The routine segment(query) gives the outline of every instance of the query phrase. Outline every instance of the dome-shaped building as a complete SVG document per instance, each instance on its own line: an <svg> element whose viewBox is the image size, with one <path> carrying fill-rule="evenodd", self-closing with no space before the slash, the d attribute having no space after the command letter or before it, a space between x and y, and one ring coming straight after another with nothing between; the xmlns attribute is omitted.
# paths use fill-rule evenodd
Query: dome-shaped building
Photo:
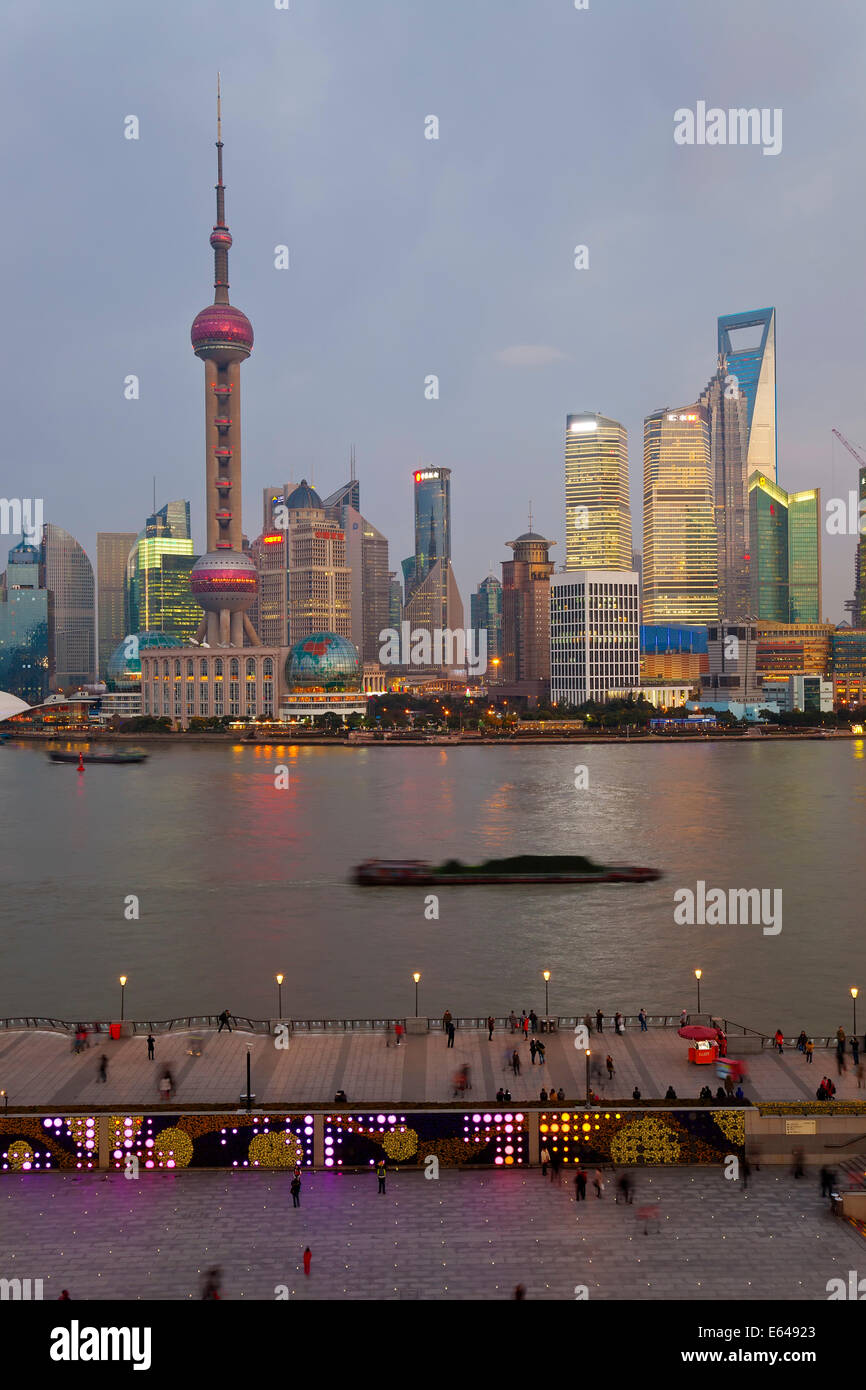
<svg viewBox="0 0 866 1390"><path fill-rule="evenodd" d="M324 504L315 489L309 484L306 479L302 479L300 483L287 498L286 506L289 511L312 510L324 512Z"/></svg>
<svg viewBox="0 0 866 1390"><path fill-rule="evenodd" d="M157 631L146 631L125 637L117 646L108 661L106 668L106 683L110 691L120 691L140 688L142 671L140 652L184 647L184 640L176 635Z"/></svg>
<svg viewBox="0 0 866 1390"><path fill-rule="evenodd" d="M301 639L290 648L285 663L286 694L283 699L283 716L289 719L304 719L333 712L343 718L352 713L365 713L366 697L363 692L362 665L359 652L351 641L333 632L318 632Z"/></svg>

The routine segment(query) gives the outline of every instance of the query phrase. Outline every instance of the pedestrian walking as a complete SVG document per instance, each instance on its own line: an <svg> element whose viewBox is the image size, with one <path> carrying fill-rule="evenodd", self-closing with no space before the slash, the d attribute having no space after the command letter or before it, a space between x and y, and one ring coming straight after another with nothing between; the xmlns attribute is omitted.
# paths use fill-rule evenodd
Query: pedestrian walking
<svg viewBox="0 0 866 1390"><path fill-rule="evenodd" d="M859 1062L855 1069L855 1073L857 1080L857 1085L858 1089L861 1089L863 1085L864 1070L864 1066L862 1062Z"/></svg>
<svg viewBox="0 0 866 1390"><path fill-rule="evenodd" d="M102 1083L107 1083L107 1075L108 1059L106 1055L102 1054L99 1062L98 1081Z"/></svg>
<svg viewBox="0 0 866 1390"><path fill-rule="evenodd" d="M537 1045L536 1041L533 1037L530 1042L529 1051L530 1049L531 1064L534 1065L536 1061Z"/></svg>
<svg viewBox="0 0 866 1390"><path fill-rule="evenodd" d="M842 1052L837 1051L836 1057L837 1067L837 1074L841 1077L847 1070L845 1058Z"/></svg>
<svg viewBox="0 0 866 1390"><path fill-rule="evenodd" d="M219 1024L218 1033L222 1033L224 1026L231 1034L231 1016L228 1010L226 1008L219 1016Z"/></svg>
<svg viewBox="0 0 866 1390"><path fill-rule="evenodd" d="M518 1020L516 1015L513 1010L512 1010L509 1016L510 1029L512 1034L515 1032L518 1026Z"/></svg>
<svg viewBox="0 0 866 1390"><path fill-rule="evenodd" d="M376 1169L378 1184L378 1194L385 1194L386 1190L386 1175L387 1171L385 1161L386 1160L382 1159L377 1162Z"/></svg>
<svg viewBox="0 0 866 1390"><path fill-rule="evenodd" d="M293 1179L290 1186L294 1208L300 1208L300 1201L301 1183L300 1179L297 1175Z"/></svg>
<svg viewBox="0 0 866 1390"><path fill-rule="evenodd" d="M221 1297L221 1271L219 1267L211 1267L208 1271L205 1277L202 1290L201 1299L207 1301L218 1301Z"/></svg>
<svg viewBox="0 0 866 1390"><path fill-rule="evenodd" d="M309 1277L311 1270L311 1265L312 1253L310 1247L308 1246L304 1249L303 1260L304 1275Z"/></svg>
<svg viewBox="0 0 866 1390"><path fill-rule="evenodd" d="M515 1049L512 1054L511 1063L513 1073L515 1077L519 1076L521 1071L520 1058L518 1051Z"/></svg>
<svg viewBox="0 0 866 1390"><path fill-rule="evenodd" d="M526 1288L522 1283L518 1283L515 1287L513 1294L513 1300L520 1301L525 1300L526 1296Z"/></svg>
<svg viewBox="0 0 866 1390"><path fill-rule="evenodd" d="M583 1170L579 1169L575 1177L576 1197L576 1201L586 1200L587 1173Z"/></svg>
<svg viewBox="0 0 866 1390"><path fill-rule="evenodd" d="M593 1185L598 1199L602 1199L604 1188L604 1182L602 1174L600 1170L596 1168L593 1179Z"/></svg>
<svg viewBox="0 0 866 1390"><path fill-rule="evenodd" d="M603 1031L603 1025L604 1017L603 1012L599 1009L596 1013L596 1030L600 1035Z"/></svg>
<svg viewBox="0 0 866 1390"><path fill-rule="evenodd" d="M495 1024L495 1016L489 1015L487 1019L488 1035L488 1041L492 1041Z"/></svg>
<svg viewBox="0 0 866 1390"><path fill-rule="evenodd" d="M811 1064L813 1062L814 1042L810 1037L806 1043L804 1049L807 1063Z"/></svg>
<svg viewBox="0 0 866 1390"><path fill-rule="evenodd" d="M623 1017L620 1011L617 1011L614 1018L615 1026L615 1033L618 1035L622 1035L624 1030L623 1027Z"/></svg>
<svg viewBox="0 0 866 1390"><path fill-rule="evenodd" d="M170 1101L174 1087L172 1074L167 1067L160 1078L159 1086L161 1097L166 1102Z"/></svg>
<svg viewBox="0 0 866 1390"><path fill-rule="evenodd" d="M534 1035L538 1030L538 1018L533 1008L530 1012L529 1017L531 1030Z"/></svg>
<svg viewBox="0 0 866 1390"><path fill-rule="evenodd" d="M550 1162L550 1153L545 1144L543 1145L540 1152L540 1158L542 1169L542 1176L545 1177L547 1173L547 1169Z"/></svg>
<svg viewBox="0 0 866 1390"><path fill-rule="evenodd" d="M455 1034L456 1026L452 1020L449 1020L447 1027L447 1035L448 1039L447 1044L448 1049L454 1047Z"/></svg>
<svg viewBox="0 0 866 1390"><path fill-rule="evenodd" d="M147 1038L147 1055L149 1060L155 1060L155 1038L149 1034Z"/></svg>
<svg viewBox="0 0 866 1390"><path fill-rule="evenodd" d="M801 1030L797 1040L797 1050L804 1052L807 1040L807 1035L804 1030Z"/></svg>
<svg viewBox="0 0 866 1390"><path fill-rule="evenodd" d="M538 1041L536 1044L536 1055L538 1060L538 1064L542 1067L545 1063L546 1048L544 1043Z"/></svg>
<svg viewBox="0 0 866 1390"><path fill-rule="evenodd" d="M793 1162L792 1167L792 1175L796 1180L804 1176L804 1163L803 1165L804 1151L802 1148L794 1148L792 1155Z"/></svg>
<svg viewBox="0 0 866 1390"><path fill-rule="evenodd" d="M852 1036L850 1045L852 1054L853 1063L855 1067L859 1064L860 1048L859 1040L856 1036Z"/></svg>
<svg viewBox="0 0 866 1390"><path fill-rule="evenodd" d="M551 1179L551 1183L559 1184L559 1174L561 1163L558 1153L554 1152L550 1159Z"/></svg>
<svg viewBox="0 0 866 1390"><path fill-rule="evenodd" d="M401 1021L397 1021L394 1027L395 1041L395 1045L399 1047L401 1043L404 1032L404 1027Z"/></svg>
<svg viewBox="0 0 866 1390"><path fill-rule="evenodd" d="M647 1016L645 1008L642 1007L638 1015L641 1031L648 1031L647 1024Z"/></svg>
<svg viewBox="0 0 866 1390"><path fill-rule="evenodd" d="M632 1185L628 1175L624 1173L620 1177L617 1184L619 1195L618 1202L621 1198L622 1204L632 1204L633 1198Z"/></svg>
<svg viewBox="0 0 866 1390"><path fill-rule="evenodd" d="M840 1025L837 1029L836 1034L837 1044L837 1050L844 1051L846 1039L846 1034L844 1028Z"/></svg>
<svg viewBox="0 0 866 1390"><path fill-rule="evenodd" d="M524 1014L522 1020L522 1028L525 1041L529 1035L530 1021L528 1015Z"/></svg>
<svg viewBox="0 0 866 1390"><path fill-rule="evenodd" d="M825 1166L820 1169L820 1177L821 1197L831 1196L833 1189L833 1173Z"/></svg>
<svg viewBox="0 0 866 1390"><path fill-rule="evenodd" d="M608 1073L608 1077L612 1080L615 1074L615 1066L613 1058L609 1053L606 1058L606 1065Z"/></svg>
<svg viewBox="0 0 866 1390"><path fill-rule="evenodd" d="M780 1056L783 1055L784 1036L781 1030L777 1029L774 1036L774 1045Z"/></svg>
<svg viewBox="0 0 866 1390"><path fill-rule="evenodd" d="M450 1010L446 1010L443 1016L442 1021L443 1031L447 1033L450 1024L452 1020L452 1015Z"/></svg>
<svg viewBox="0 0 866 1390"><path fill-rule="evenodd" d="M689 1017L686 1009L684 1007L681 1012L680 1025L682 1028L688 1024L688 1019Z"/></svg>
<svg viewBox="0 0 866 1390"><path fill-rule="evenodd" d="M724 1083L725 1092L728 1097L732 1097L735 1089L734 1082L732 1075L728 1074L725 1078Z"/></svg>
<svg viewBox="0 0 866 1390"><path fill-rule="evenodd" d="M584 1017L583 1021L589 1035L593 1035L593 1022L591 1014L587 1013Z"/></svg>
<svg viewBox="0 0 866 1390"><path fill-rule="evenodd" d="M744 1155L740 1165L740 1171L743 1183L744 1192L748 1187L748 1183L751 1171L749 1163L747 1159Z"/></svg>

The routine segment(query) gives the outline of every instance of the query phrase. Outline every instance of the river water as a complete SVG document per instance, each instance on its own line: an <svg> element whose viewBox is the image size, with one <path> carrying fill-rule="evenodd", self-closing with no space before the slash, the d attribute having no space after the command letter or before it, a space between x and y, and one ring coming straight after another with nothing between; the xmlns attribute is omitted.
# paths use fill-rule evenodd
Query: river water
<svg viewBox="0 0 866 1390"><path fill-rule="evenodd" d="M750 1026L828 1032L851 1023L850 985L864 988L860 1026L866 1026L866 955L863 944L866 891L866 764L863 741L754 741L735 744L302 748L148 745L151 757L139 767L50 765L43 747L25 743L0 745L0 1016L30 1012L71 1018L118 1014L120 973L127 974L126 1017L155 1018L224 1009L263 1018L276 1014L275 972L284 972L283 1012L299 1018L382 1016L414 1012L412 971L421 970L421 1013L494 1014L545 1005L541 970L551 970L550 1012L677 1011L696 1007L694 967L702 967L702 1007ZM584 852L601 861L658 865L665 878L645 886L442 888L437 921L425 918L425 889L360 889L347 881L351 867L366 856L478 859L520 852ZM677 925L673 893L700 880L710 887L782 889L782 931L765 935L761 925ZM128 896L139 899L139 919L126 920ZM575 788L577 765L587 768L588 787ZM280 765L289 768L289 788L275 786Z"/></svg>

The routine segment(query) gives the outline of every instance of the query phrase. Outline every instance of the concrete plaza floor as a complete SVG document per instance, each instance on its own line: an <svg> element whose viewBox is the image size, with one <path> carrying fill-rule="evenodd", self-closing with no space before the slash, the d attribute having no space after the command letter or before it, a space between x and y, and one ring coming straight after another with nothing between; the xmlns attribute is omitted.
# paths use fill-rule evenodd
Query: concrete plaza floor
<svg viewBox="0 0 866 1390"><path fill-rule="evenodd" d="M586 1202L577 1203L570 1176L555 1186L538 1171L481 1174L446 1171L434 1182L417 1173L390 1173L385 1196L379 1195L374 1174L305 1173L300 1209L292 1209L288 1174L197 1172L142 1174L138 1180L94 1174L7 1175L0 1190L0 1278L43 1278L45 1300L56 1299L65 1287L74 1301L199 1298L202 1272L214 1264L223 1270L223 1298L273 1301L282 1285L284 1298L340 1300L508 1300L521 1282L529 1299L574 1300L578 1294L592 1300L827 1300L827 1281L866 1267L866 1243L846 1221L832 1217L813 1177L801 1181L762 1168L748 1184L726 1180L721 1168L632 1170L637 1189L634 1205L615 1204L610 1180L600 1201L589 1188ZM306 1245L312 1249L312 1273L305 1278L301 1258Z"/></svg>
<svg viewBox="0 0 866 1390"><path fill-rule="evenodd" d="M489 1042L486 1031L460 1030L452 1050L440 1032L405 1039L400 1047L386 1045L384 1033L295 1034L285 1051L275 1046L275 1038L239 1032L205 1033L201 1056L188 1056L189 1034L169 1032L156 1037L156 1061L148 1062L144 1036L111 1041L100 1035L83 1054L73 1055L68 1037L47 1031L0 1032L0 1077L10 1111L21 1107L152 1106L159 1101L158 1080L168 1065L177 1085L172 1105L234 1106L245 1087L247 1048L251 1048L252 1088L259 1105L330 1104L337 1089L345 1089L349 1104L403 1104L450 1101L454 1072L465 1062L470 1068L472 1102L492 1102L500 1085L510 1088L515 1105L538 1100L541 1088L562 1087L569 1103L582 1103L585 1097L585 1057L570 1032L546 1036L546 1065L531 1065L528 1045L508 1031L497 1031ZM714 1067L689 1064L687 1044L671 1029L654 1028L646 1032L630 1030L620 1037L608 1032L590 1039L599 1071L592 1083L606 1105L631 1096L636 1085L645 1103L662 1098L671 1083L680 1099L695 1099L703 1085L719 1086ZM813 1101L821 1077L827 1070L837 1084L837 1099L866 1100L866 1089L859 1089L851 1067L839 1078L832 1050L816 1051L812 1065L792 1047L781 1057L773 1050L744 1058L749 1078L744 1091L751 1100ZM521 1074L516 1078L505 1062L516 1044L521 1058ZM104 1052L109 1061L107 1083L98 1081L99 1056ZM615 1076L610 1081L603 1064L608 1053L614 1058ZM737 1057L736 1037L729 1039L729 1055Z"/></svg>

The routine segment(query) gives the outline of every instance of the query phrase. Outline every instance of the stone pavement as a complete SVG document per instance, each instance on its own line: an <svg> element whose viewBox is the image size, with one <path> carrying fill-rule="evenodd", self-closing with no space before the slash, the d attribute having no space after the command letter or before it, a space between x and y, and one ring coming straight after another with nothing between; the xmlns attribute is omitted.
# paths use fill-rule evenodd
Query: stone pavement
<svg viewBox="0 0 866 1390"><path fill-rule="evenodd" d="M744 1192L741 1182L726 1181L721 1169L633 1170L637 1191L634 1206L615 1204L610 1180L603 1197L576 1203L570 1181L555 1186L539 1171L478 1174L444 1170L437 1182L416 1173L389 1173L385 1196L378 1195L374 1174L305 1173L300 1210L292 1209L288 1176L261 1172L144 1174L136 1181L93 1174L8 1175L0 1190L0 1278L43 1278L46 1301L68 1288L74 1300L199 1298L202 1271L215 1264L222 1268L224 1298L272 1300L279 1285L291 1299L420 1300L509 1299L517 1283L525 1284L528 1299L574 1300L576 1286L585 1285L589 1300L824 1300L828 1280L866 1269L866 1244L847 1222L832 1217L812 1178L801 1182L761 1169ZM301 1257L306 1244L312 1249L312 1274L305 1279Z"/></svg>
<svg viewBox="0 0 866 1390"><path fill-rule="evenodd" d="M112 1042L101 1034L84 1054L73 1055L68 1037L53 1032L0 1032L0 1088L7 1092L9 1109L31 1106L56 1110L97 1105L149 1107L159 1102L158 1080L167 1064L177 1085L172 1105L234 1106L245 1089L247 1047L251 1048L252 1088L258 1105L330 1104L337 1089L345 1089L349 1104L403 1104L451 1100L456 1067L468 1062L472 1085L469 1101L492 1102L500 1084L510 1088L515 1105L537 1100L541 1088L562 1087L570 1104L585 1099L585 1055L574 1047L573 1033L546 1035L547 1064L532 1067L528 1046L507 1030L497 1031L489 1043L486 1031L459 1030L453 1050L440 1032L405 1038L401 1047L387 1046L384 1033L295 1034L284 1051L275 1046L275 1038L236 1031L204 1033L202 1056L188 1056L189 1034L171 1032L156 1037L156 1062L148 1062L143 1035ZM606 1105L631 1096L636 1084L645 1102L661 1099L671 1083L680 1099L695 1099L704 1083L715 1090L719 1083L714 1066L697 1067L687 1061L687 1044L670 1028L592 1036L593 1058L599 1070L592 1083ZM838 1078L833 1051L816 1051L813 1065L791 1047L780 1057L772 1050L744 1058L750 1078L744 1089L751 1100L812 1101L823 1072L829 1071L837 1085L837 1099L866 1099L866 1089L859 1090L851 1068ZM505 1064L516 1042L521 1059L521 1075L516 1078ZM99 1058L104 1051L109 1060L107 1084L97 1081ZM615 1062L615 1078L609 1082L603 1062L609 1052ZM737 1057L736 1037L729 1039L729 1055Z"/></svg>

